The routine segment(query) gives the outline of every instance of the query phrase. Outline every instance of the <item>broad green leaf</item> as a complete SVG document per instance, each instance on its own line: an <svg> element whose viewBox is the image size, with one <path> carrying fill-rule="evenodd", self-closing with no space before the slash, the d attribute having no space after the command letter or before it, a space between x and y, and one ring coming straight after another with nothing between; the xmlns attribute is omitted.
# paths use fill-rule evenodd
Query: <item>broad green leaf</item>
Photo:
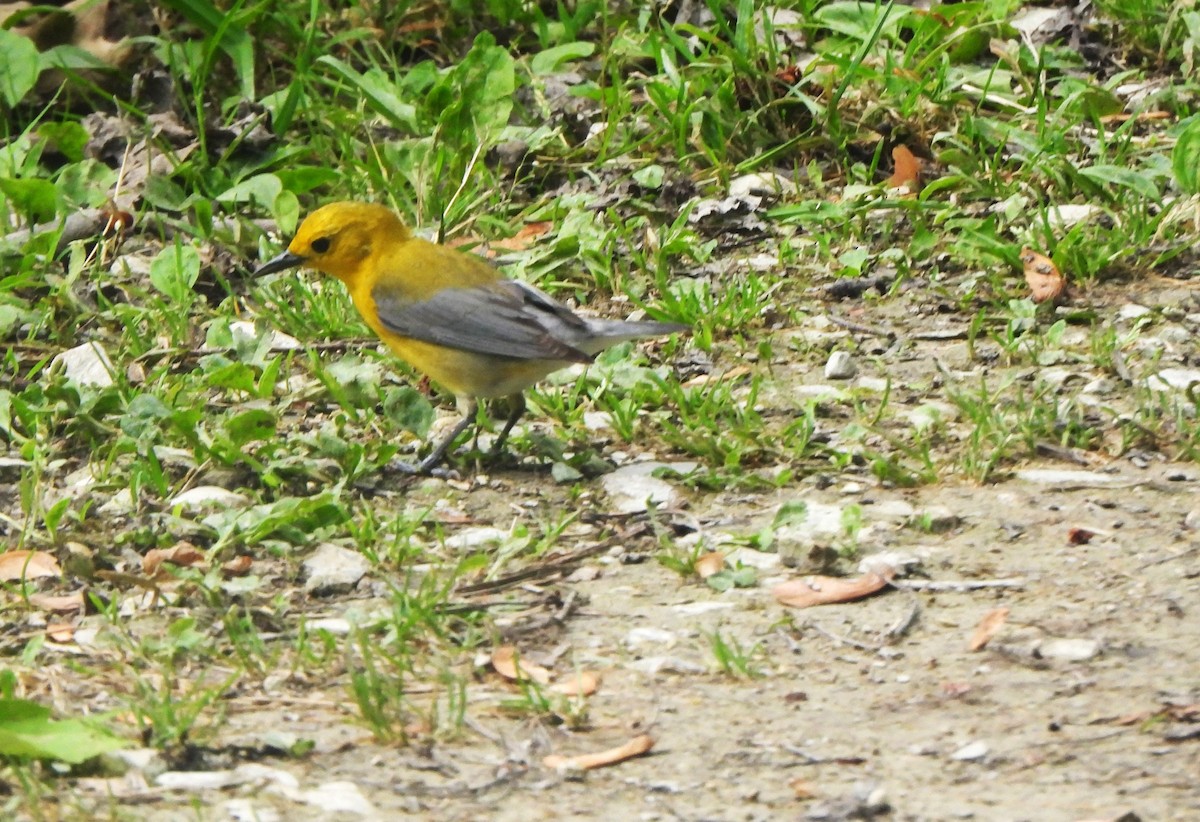
<svg viewBox="0 0 1200 822"><path fill-rule="evenodd" d="M577 60L591 56L595 50L595 44L588 42L572 42L549 48L533 56L530 61L530 72L535 75L549 74L557 70L562 63Z"/></svg>
<svg viewBox="0 0 1200 822"><path fill-rule="evenodd" d="M39 54L31 39L0 28L0 52L5 56L0 62L0 100L7 108L17 105L34 86L40 70Z"/></svg>
<svg viewBox="0 0 1200 822"><path fill-rule="evenodd" d="M414 106L403 102L395 93L395 86L389 75L378 69L371 69L364 73L360 73L339 59L328 55L324 55L315 62L330 67L337 75L357 89L364 95L368 107L389 120L396 126L412 130L416 128L416 110Z"/></svg>
<svg viewBox="0 0 1200 822"><path fill-rule="evenodd" d="M77 764L101 754L129 746L128 742L98 727L77 719L51 720L49 709L31 701L15 699L0 699L0 755L31 759L45 759Z"/></svg>
<svg viewBox="0 0 1200 822"><path fill-rule="evenodd" d="M165 296L176 302L185 304L190 301L191 290L198 278L200 269L200 255L194 247L180 243L163 249L151 263L149 274L151 284Z"/></svg>
<svg viewBox="0 0 1200 822"><path fill-rule="evenodd" d="M1200 117L1195 117L1178 136L1171 157L1172 167L1177 184L1189 195L1200 194Z"/></svg>

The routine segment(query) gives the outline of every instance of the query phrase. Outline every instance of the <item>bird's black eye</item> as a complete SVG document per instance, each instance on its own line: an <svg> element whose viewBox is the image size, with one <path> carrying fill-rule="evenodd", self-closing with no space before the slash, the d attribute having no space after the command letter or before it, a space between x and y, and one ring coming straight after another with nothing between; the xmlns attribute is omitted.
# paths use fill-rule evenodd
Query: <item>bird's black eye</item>
<svg viewBox="0 0 1200 822"><path fill-rule="evenodd" d="M321 237L312 241L311 246L313 251L319 254L323 254L329 250L331 243L329 238L325 237Z"/></svg>

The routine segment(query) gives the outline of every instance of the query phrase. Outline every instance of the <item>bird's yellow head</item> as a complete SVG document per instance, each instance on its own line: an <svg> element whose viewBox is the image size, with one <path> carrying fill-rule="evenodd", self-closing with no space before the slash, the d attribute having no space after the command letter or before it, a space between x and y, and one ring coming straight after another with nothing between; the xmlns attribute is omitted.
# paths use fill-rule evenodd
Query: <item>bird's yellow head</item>
<svg viewBox="0 0 1200 822"><path fill-rule="evenodd" d="M336 277L350 286L359 275L363 262L369 258L375 249L390 243L403 242L411 237L409 230L391 210L376 204L352 202L336 202L322 207L309 215L302 223L286 251L256 269L255 277L298 266L305 266Z"/></svg>

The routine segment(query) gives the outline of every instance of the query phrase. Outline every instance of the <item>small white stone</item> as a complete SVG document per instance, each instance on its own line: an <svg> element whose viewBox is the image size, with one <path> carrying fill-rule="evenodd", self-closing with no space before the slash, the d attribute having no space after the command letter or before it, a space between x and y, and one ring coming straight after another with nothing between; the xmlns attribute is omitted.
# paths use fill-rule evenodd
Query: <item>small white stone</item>
<svg viewBox="0 0 1200 822"><path fill-rule="evenodd" d="M464 529L447 538L445 542L446 547L456 550L468 550L488 545L502 542L510 536L509 531L493 527L482 526Z"/></svg>
<svg viewBox="0 0 1200 822"><path fill-rule="evenodd" d="M1064 661L1085 661L1098 655L1102 649L1102 644L1099 640L1076 638L1057 638L1043 641L1036 647L1037 655L1043 658Z"/></svg>
<svg viewBox="0 0 1200 822"><path fill-rule="evenodd" d="M55 357L53 363L62 367L67 378L81 386L85 385L103 388L113 385L114 367L106 351L99 343L91 342L68 349Z"/></svg>
<svg viewBox="0 0 1200 822"><path fill-rule="evenodd" d="M192 511L205 510L218 507L228 508L248 506L251 502L248 497L218 486L198 486L181 493L172 498L168 503L173 507L177 506L186 511Z"/></svg>
<svg viewBox="0 0 1200 822"><path fill-rule="evenodd" d="M951 754L951 759L958 761L973 761L983 759L989 752L989 747L984 741L975 741L963 746Z"/></svg>
<svg viewBox="0 0 1200 822"><path fill-rule="evenodd" d="M1127 303L1118 308L1118 317L1123 320L1134 320L1153 313L1153 309L1147 307L1136 303Z"/></svg>
<svg viewBox="0 0 1200 822"><path fill-rule="evenodd" d="M1146 383L1149 388L1161 392L1171 390L1187 390L1191 385L1200 381L1200 369L1178 368L1165 368L1148 378Z"/></svg>
<svg viewBox="0 0 1200 822"><path fill-rule="evenodd" d="M652 627L638 627L630 630L626 635L624 641L625 645L632 648L650 644L657 645L673 646L677 639L675 634L668 630Z"/></svg>
<svg viewBox="0 0 1200 822"><path fill-rule="evenodd" d="M840 350L832 352L824 368L825 379L847 380L853 377L857 370L850 352Z"/></svg>
<svg viewBox="0 0 1200 822"><path fill-rule="evenodd" d="M311 556L304 560L303 565L306 575L305 590L311 593L332 593L349 590L369 571L370 565L366 558L357 552L331 543L322 543Z"/></svg>

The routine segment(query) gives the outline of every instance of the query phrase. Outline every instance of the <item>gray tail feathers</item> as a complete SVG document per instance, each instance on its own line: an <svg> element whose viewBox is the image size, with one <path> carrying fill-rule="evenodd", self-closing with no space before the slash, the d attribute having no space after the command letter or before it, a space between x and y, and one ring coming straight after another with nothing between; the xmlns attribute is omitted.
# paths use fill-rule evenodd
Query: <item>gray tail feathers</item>
<svg viewBox="0 0 1200 822"><path fill-rule="evenodd" d="M592 355L604 349L622 342L652 337L664 336L674 333L681 333L690 330L690 326L684 324L652 321L628 321L587 318L587 333L581 337L586 337L575 342L576 347Z"/></svg>

